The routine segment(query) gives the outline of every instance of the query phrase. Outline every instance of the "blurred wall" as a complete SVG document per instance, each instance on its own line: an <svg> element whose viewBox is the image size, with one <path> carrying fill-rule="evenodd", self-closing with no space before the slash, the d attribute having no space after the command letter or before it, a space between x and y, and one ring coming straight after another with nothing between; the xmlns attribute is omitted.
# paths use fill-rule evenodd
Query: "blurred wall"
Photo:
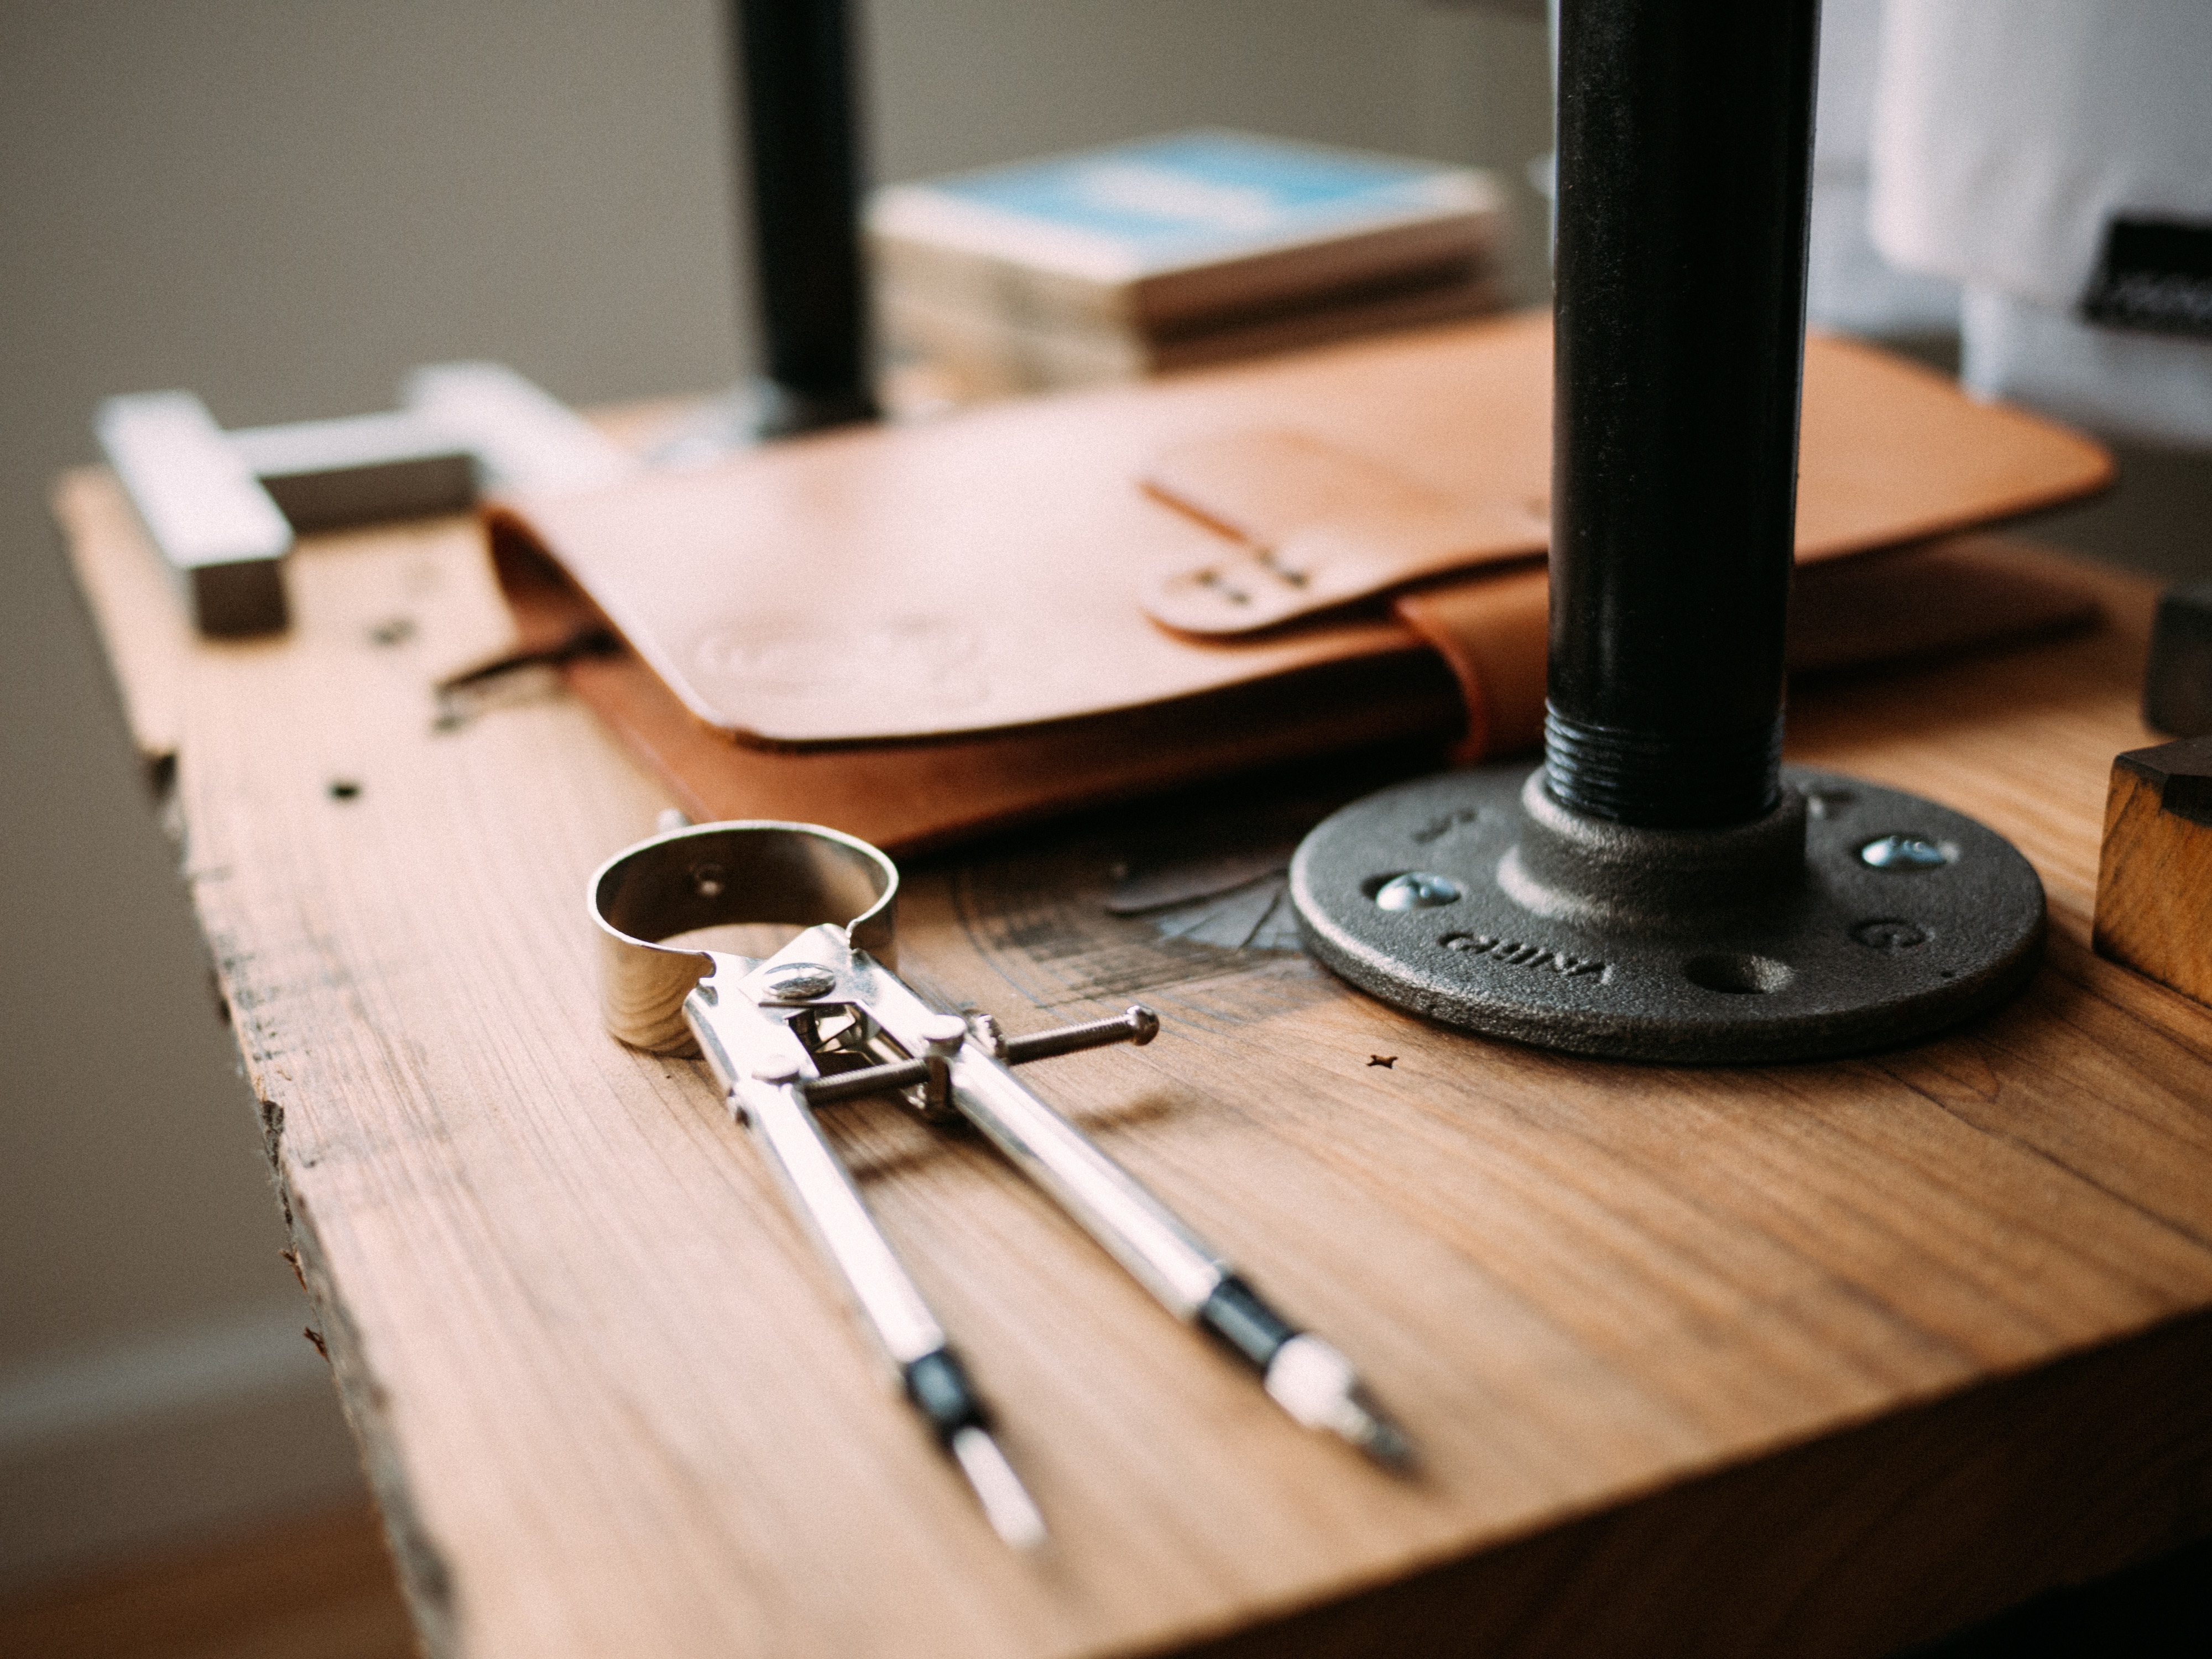
<svg viewBox="0 0 2212 1659"><path fill-rule="evenodd" d="M294 1285L246 1091L156 812L42 504L53 471L94 458L87 418L102 394L177 386L198 391L228 426L386 408L410 364L465 356L498 358L577 403L722 386L745 364L718 9L702 0L0 0L0 1585L341 1498L358 1489L351 1454ZM1519 198L1522 292L1541 294L1543 218L1522 167L1550 146L1544 31L1526 19L1385 0L862 0L875 175L884 180L1205 122L1494 165Z"/></svg>

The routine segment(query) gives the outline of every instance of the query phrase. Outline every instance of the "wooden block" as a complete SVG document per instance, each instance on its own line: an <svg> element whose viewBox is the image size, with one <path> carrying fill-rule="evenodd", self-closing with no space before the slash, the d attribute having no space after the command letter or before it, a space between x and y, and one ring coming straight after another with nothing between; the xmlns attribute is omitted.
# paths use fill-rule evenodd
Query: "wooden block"
<svg viewBox="0 0 2212 1659"><path fill-rule="evenodd" d="M2212 737L2201 737L2121 753L2113 764L2107 801L2094 915L2094 945L2099 953L2136 969L2203 1003L2212 1005Z"/></svg>

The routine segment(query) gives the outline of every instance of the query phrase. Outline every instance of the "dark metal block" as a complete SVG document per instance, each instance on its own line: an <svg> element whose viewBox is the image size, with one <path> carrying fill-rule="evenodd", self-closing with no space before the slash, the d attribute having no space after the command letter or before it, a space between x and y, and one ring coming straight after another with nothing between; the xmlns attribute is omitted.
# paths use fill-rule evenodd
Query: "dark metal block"
<svg viewBox="0 0 2212 1659"><path fill-rule="evenodd" d="M2152 729L2181 738L2212 734L2212 580L2172 589L2161 599L2154 623L2145 681L2144 720Z"/></svg>

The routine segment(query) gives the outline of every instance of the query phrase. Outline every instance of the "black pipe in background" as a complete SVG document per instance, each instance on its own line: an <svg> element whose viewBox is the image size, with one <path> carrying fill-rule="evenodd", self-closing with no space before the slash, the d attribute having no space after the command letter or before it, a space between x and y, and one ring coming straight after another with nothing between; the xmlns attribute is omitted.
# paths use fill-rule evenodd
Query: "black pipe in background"
<svg viewBox="0 0 2212 1659"><path fill-rule="evenodd" d="M1564 0L1559 44L1554 452L1547 775L1553 796L1585 814L1645 827L1713 827L1755 819L1775 804L1783 717L1784 630L1792 551L1818 0Z"/></svg>
<svg viewBox="0 0 2212 1659"><path fill-rule="evenodd" d="M867 340L866 292L859 228L858 157L848 23L843 0L734 0L731 33L751 183L752 246L769 406L763 411L760 435L774 437L875 416Z"/></svg>

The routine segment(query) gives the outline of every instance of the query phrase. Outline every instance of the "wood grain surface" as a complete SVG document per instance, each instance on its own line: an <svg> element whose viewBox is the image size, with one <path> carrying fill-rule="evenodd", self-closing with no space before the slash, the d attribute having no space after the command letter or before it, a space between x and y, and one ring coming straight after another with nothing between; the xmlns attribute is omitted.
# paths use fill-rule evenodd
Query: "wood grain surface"
<svg viewBox="0 0 2212 1659"><path fill-rule="evenodd" d="M2212 1528L2212 1014L2087 949L2110 757L2146 740L2134 713L2150 595L2130 578L2100 577L2112 623L2097 634L1907 676L1822 684L1792 708L1792 754L1978 812L2034 860L2051 895L2050 963L2019 1003L1938 1041L1831 1065L1697 1072L1576 1061L1427 1027L1340 988L1298 953L1280 918L1272 857L1330 784L1152 805L909 867L901 966L921 986L1025 1031L1114 1011L1139 994L1163 1014L1158 1042L1056 1061L1030 1079L1233 1256L1273 1299L1346 1349L1423 1446L1419 1476L1398 1480L1295 1426L983 1149L866 1102L827 1115L868 1197L1000 1409L1005 1442L1055 1529L1046 1559L1012 1559L872 1371L825 1275L698 1066L629 1052L596 1028L582 884L595 863L653 826L656 787L550 680L518 684L458 729L436 729L430 683L507 642L474 529L452 521L307 541L293 561L294 632L269 642L198 645L148 613L161 590L125 573L149 555L109 481L81 473L57 497L143 743L173 737L190 880L261 1105L287 1213L427 1644L434 1654L975 1656L1158 1653L1876 1654Z"/></svg>

